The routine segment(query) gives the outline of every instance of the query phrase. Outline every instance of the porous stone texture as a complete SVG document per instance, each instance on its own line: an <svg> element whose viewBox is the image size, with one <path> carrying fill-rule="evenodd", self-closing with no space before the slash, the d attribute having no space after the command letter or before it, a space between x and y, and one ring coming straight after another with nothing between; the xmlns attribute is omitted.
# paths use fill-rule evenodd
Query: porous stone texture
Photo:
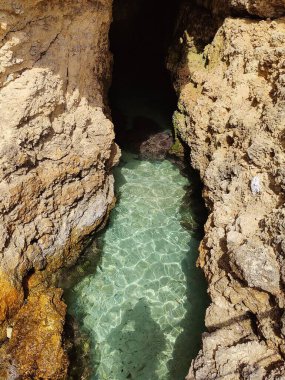
<svg viewBox="0 0 285 380"><path fill-rule="evenodd" d="M5 343L0 350L0 378L3 379L55 379L66 378L68 363L67 355L64 349L62 338L66 307L61 298L63 292L59 289L51 289L39 289L28 297L27 301L17 314L13 322L13 329L11 326L11 336L9 342Z"/></svg>
<svg viewBox="0 0 285 380"><path fill-rule="evenodd" d="M259 17L275 18L285 15L285 0L196 0L195 2L199 5L201 5L209 9L216 15L224 14L243 15L247 15Z"/></svg>
<svg viewBox="0 0 285 380"><path fill-rule="evenodd" d="M179 137L190 146L192 164L200 173L204 186L203 194L210 213L205 229L205 237L201 243L198 263L203 269L209 284L208 289L212 302L206 313L206 324L208 332L204 333L202 348L197 357L192 363L187 380L222 379L283 379L285 375L284 358L285 350L284 339L285 233L284 224L285 156L284 152L285 110L285 19L265 20L215 17L208 10L193 6L186 2L182 7L177 27L177 38L169 56L168 65L173 74L176 89L179 95L179 110L174 116L175 127ZM266 4L274 5L278 2L261 2L260 14L265 13Z"/></svg>
<svg viewBox="0 0 285 380"><path fill-rule="evenodd" d="M85 0L24 0L18 1L0 0L0 223L0 337L8 354L13 353L13 378L51 379L64 378L67 360L60 348L62 327L65 313L58 290L50 291L47 284L34 294L32 287L48 277L47 275L61 267L73 263L81 250L84 238L102 224L114 202L112 167L118 160L119 153L114 140L113 127L105 101L111 75L111 56L109 52L108 32L111 20L112 0L89 1ZM39 356L43 350L44 341L48 348L46 354L51 353L53 341L55 351L50 364L55 368L46 369L47 359ZM43 316L45 307L47 323L51 332L46 331L46 325L32 329ZM35 346L27 363L28 347L35 335ZM32 294L23 308L18 312L28 294ZM11 342L6 343L12 327L13 331ZM40 310L34 312L38 299ZM5 356L2 349L2 364Z"/></svg>

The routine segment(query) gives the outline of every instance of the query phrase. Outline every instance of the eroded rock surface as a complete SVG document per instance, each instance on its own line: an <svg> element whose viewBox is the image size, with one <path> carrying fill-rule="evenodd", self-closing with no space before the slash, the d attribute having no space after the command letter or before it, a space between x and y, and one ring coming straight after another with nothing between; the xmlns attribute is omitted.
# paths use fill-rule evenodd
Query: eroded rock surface
<svg viewBox="0 0 285 380"><path fill-rule="evenodd" d="M196 0L196 3L203 6L208 8L215 14L228 14L239 15L243 16L246 15L262 17L274 18L283 16L285 13L285 0L226 0Z"/></svg>
<svg viewBox="0 0 285 380"><path fill-rule="evenodd" d="M209 332L204 334L202 350L193 362L187 379L281 379L284 374L284 330L283 326L285 237L284 222L284 138L285 94L284 90L285 66L285 20L281 18L273 21L236 18L215 17L208 11L202 8L196 8L187 3L182 8L177 31L177 42L169 57L169 67L173 72L176 88L180 96L179 109L174 118L178 134L190 147L193 166L198 169L205 186L203 194L211 214L205 227L206 235L201 245L199 263L207 276L212 303L206 313L206 324ZM278 4L284 13L283 2L251 2L250 3L264 5L258 9L260 14L266 13L264 9Z"/></svg>
<svg viewBox="0 0 285 380"><path fill-rule="evenodd" d="M111 57L109 51L108 33L111 20L112 0L93 1L81 0L77 1L41 0L5 1L0 0L0 163L0 282L1 286L0 301L0 334L2 342L6 337L7 328L14 327L11 342L4 345L14 358L13 364L25 378L55 379L64 377L66 362L65 354L60 350L62 325L65 317L59 291L54 290L54 296L46 287L33 296L15 317L31 287L32 281L25 285L26 279L32 277L44 280L48 274L74 261L81 250L83 239L102 224L114 201L113 178L109 171L118 159L118 150L114 142L114 134L105 100L111 74ZM55 347L54 366L63 370L45 373L47 360L36 356L37 346L26 363L28 346L34 335L51 347L46 351L52 353L51 344ZM46 316L51 332L45 331L46 327L33 329L32 324L36 322L46 306ZM43 303L42 308L35 313L36 298Z"/></svg>
<svg viewBox="0 0 285 380"><path fill-rule="evenodd" d="M63 292L59 289L41 289L41 291L37 291L28 297L26 304L20 310L13 322L13 329L11 326L11 336L9 341L3 344L0 350L0 379L16 379L20 378L27 379L60 379L66 378L68 362L67 355L64 349L62 336L65 317L66 307L61 298Z"/></svg>
<svg viewBox="0 0 285 380"><path fill-rule="evenodd" d="M113 180L110 170L118 158L118 150L114 142L113 128L105 102L110 75L110 60L108 34L111 19L111 0L92 1L28 0L16 1L0 0L0 211L0 302L1 378L46 379L62 379L66 377L67 363L62 336L65 311L60 290L49 287L48 274L74 261L81 250L83 239L102 224L114 201ZM201 246L199 263L207 276L212 303L207 312L206 321L209 332L204 334L202 349L192 365L187 379L275 379L284 375L285 332L284 301L285 266L284 179L285 114L284 69L285 43L284 0L196 0L202 8L195 7L188 1L184 4L178 21L177 42L169 61L180 99L175 121L178 134L191 148L192 164L199 170L205 186L204 196L211 212L206 227L206 235ZM248 17L224 19L225 15Z"/></svg>

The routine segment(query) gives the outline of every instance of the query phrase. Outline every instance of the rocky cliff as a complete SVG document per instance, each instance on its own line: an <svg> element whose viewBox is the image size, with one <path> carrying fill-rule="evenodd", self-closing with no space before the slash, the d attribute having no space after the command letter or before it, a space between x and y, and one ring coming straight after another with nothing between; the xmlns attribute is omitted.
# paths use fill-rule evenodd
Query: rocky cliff
<svg viewBox="0 0 285 380"><path fill-rule="evenodd" d="M53 286L52 276L60 267L71 265L77 258L87 235L102 226L114 201L112 167L117 161L119 153L114 141L113 127L106 104L106 95L111 75L111 57L109 51L108 33L111 20L112 0L24 0L18 1L0 0L0 168L0 342L0 379L66 379L68 361L62 337L66 308L61 298L63 292ZM210 379L280 379L284 376L285 336L284 292L285 280L285 211L284 206L285 90L285 0L197 0L195 6L188 0L182 4L176 31L176 39L169 58L169 65L179 97L179 110L174 117L176 132L190 147L192 164L199 171L205 186L204 195L210 213L200 251L199 263L207 278L212 302L205 317L208 332L204 334L202 350L192 364L187 379L205 380Z"/></svg>
<svg viewBox="0 0 285 380"><path fill-rule="evenodd" d="M174 116L175 127L181 139L187 143L191 149L192 164L200 173L204 186L204 195L210 214L205 230L205 237L201 244L198 264L202 267L209 283L208 289L212 302L206 313L206 324L209 332L203 335L203 346L198 356L192 363L187 379L203 380L208 379L280 379L284 377L285 337L284 297L285 275L284 271L285 257L284 191L285 187L284 154L285 108L285 19L281 17L285 12L285 1L198 1L198 7L184 2L177 25L176 39L170 54L168 65L173 74L176 89L179 95L179 110Z"/></svg>
<svg viewBox="0 0 285 380"><path fill-rule="evenodd" d="M51 287L50 275L64 265L70 265L79 254L85 237L101 225L114 201L113 180L110 170L118 159L113 130L105 100L111 74L111 57L109 51L108 33L111 20L112 2L108 0L89 1L85 0L24 0L20 1L0 0L0 158L0 285L0 337L2 344L0 351L0 378L47 379L65 378L67 361L61 338L65 314L65 306L61 300L61 291Z"/></svg>

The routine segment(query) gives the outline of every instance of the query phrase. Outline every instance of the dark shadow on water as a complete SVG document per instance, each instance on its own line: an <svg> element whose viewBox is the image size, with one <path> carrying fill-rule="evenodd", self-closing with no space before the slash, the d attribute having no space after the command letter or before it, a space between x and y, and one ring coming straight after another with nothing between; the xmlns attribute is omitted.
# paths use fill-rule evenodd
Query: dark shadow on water
<svg viewBox="0 0 285 380"><path fill-rule="evenodd" d="M182 331L176 340L174 347L172 360L168 363L169 373L169 380L180 380L184 379L189 369L192 360L196 357L201 346L202 338L202 333L206 331L205 322L205 312L210 303L210 299L207 293L207 282L201 269L195 266L199 255L199 245L204 235L204 228L208 215L202 195L203 186L198 172L191 167L190 158L190 152L189 148L185 146L185 159L184 168L181 173L189 178L189 185L185 187L185 194L180 209L180 223L185 229L189 231L189 250L181 263L181 266L187 282L187 288L186 292L187 300L184 305L186 310L186 314L180 325ZM187 358L184 362L180 358Z"/></svg>
<svg viewBox="0 0 285 380"><path fill-rule="evenodd" d="M207 285L201 270L195 267L195 263L197 259L199 242L194 238L192 238L189 243L189 251L187 255L182 261L181 266L187 282L187 300L184 304L184 308L186 309L186 314L180 325L183 330L176 340L174 347L172 359L168 364L169 372L169 380L180 380L184 379L189 369L191 362L196 356L201 346L201 342L202 334L205 330L205 324L204 320L205 316L205 310L209 304L209 300L207 296Z"/></svg>
<svg viewBox="0 0 285 380"><path fill-rule="evenodd" d="M123 316L121 324L112 330L107 339L108 343L113 350L119 353L120 357L120 367L117 373L112 373L112 379L121 380L133 379L134 380L159 380L156 370L158 362L158 356L165 348L166 342L160 327L151 317L150 309L146 301L142 298L137 303L134 308L127 310Z"/></svg>
<svg viewBox="0 0 285 380"><path fill-rule="evenodd" d="M64 331L65 331L65 341L70 363L68 373L68 380L89 380L94 372L94 362L100 362L100 352L96 351L95 356L92 353L97 344L89 330L83 327L85 314L83 311L81 313L77 312L76 317L71 314L68 306ZM65 291L63 296L65 303L69 306L75 303L74 289L82 280L90 275L94 276L99 269L101 271L102 253L99 248L97 238L99 234L89 236L89 241L86 245L84 252L79 258L75 265L69 268L64 268L60 274L57 286L61 287Z"/></svg>

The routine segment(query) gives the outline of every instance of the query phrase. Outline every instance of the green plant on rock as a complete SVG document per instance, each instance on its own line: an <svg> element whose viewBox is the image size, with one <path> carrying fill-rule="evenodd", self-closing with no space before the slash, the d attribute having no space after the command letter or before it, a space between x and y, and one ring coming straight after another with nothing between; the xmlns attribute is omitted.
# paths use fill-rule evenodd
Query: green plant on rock
<svg viewBox="0 0 285 380"><path fill-rule="evenodd" d="M169 154L174 155L180 157L180 158L184 156L184 148L181 142L181 140L179 134L179 127L182 121L183 117L183 116L180 112L176 111L173 116L173 128L174 138L174 142L172 146L169 151Z"/></svg>

